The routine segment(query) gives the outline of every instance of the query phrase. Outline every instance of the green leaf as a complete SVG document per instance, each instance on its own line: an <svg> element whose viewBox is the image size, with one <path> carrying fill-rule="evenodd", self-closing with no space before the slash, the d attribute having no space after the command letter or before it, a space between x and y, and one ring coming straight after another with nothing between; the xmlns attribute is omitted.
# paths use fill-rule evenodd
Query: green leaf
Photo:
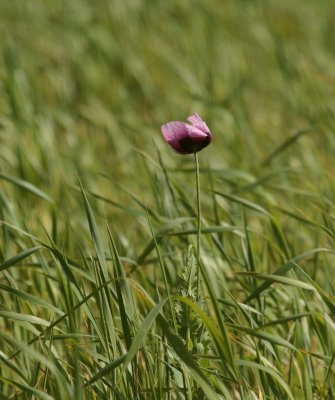
<svg viewBox="0 0 335 400"><path fill-rule="evenodd" d="M50 322L38 317L31 315L20 313L9 311L0 311L0 317L16 320L44 326L49 326Z"/></svg>
<svg viewBox="0 0 335 400"><path fill-rule="evenodd" d="M270 274L265 274L254 272L246 272L244 271L240 272L236 272L235 275L250 276L251 278L269 281L271 285L273 283L278 283L308 290L312 291L316 291L314 287L311 285L304 282L289 278L278 275Z"/></svg>
<svg viewBox="0 0 335 400"><path fill-rule="evenodd" d="M127 354L126 354L113 361L98 371L89 381L85 383L84 387L90 386L91 385L101 379L108 374L112 372L119 366L123 363L127 356Z"/></svg>
<svg viewBox="0 0 335 400"><path fill-rule="evenodd" d="M273 160L275 158L281 153L285 151L288 147L295 143L299 138L308 133L312 132L316 130L315 127L308 127L310 128L301 129L296 132L281 144L266 157L262 163L262 167L270 164Z"/></svg>
<svg viewBox="0 0 335 400"><path fill-rule="evenodd" d="M136 354L142 346L147 335L153 323L161 311L163 307L168 300L169 299L164 299L153 308L151 310L147 316L144 320L134 337L126 357L123 363L122 370L120 376L120 380L124 373L127 368L129 364L135 356Z"/></svg>
<svg viewBox="0 0 335 400"><path fill-rule="evenodd" d="M0 376L0 380L6 383L8 383L22 390L27 395L35 396L39 399L44 400L55 400L55 398L40 390L34 388L25 384Z"/></svg>
<svg viewBox="0 0 335 400"><path fill-rule="evenodd" d="M237 331L246 333L252 336L254 336L267 341L273 344L285 347L291 349L289 350L297 351L296 347L286 340L278 336L267 333L268 332L261 331L257 329L253 329L246 327L239 326L239 325L227 323L227 327L228 326L232 329Z"/></svg>
<svg viewBox="0 0 335 400"><path fill-rule="evenodd" d="M208 189L206 190L216 194L217 195L248 208L261 213L268 216L270 215L268 211L267 211L262 207L250 201L240 197L230 194L221 192L214 190Z"/></svg>
<svg viewBox="0 0 335 400"><path fill-rule="evenodd" d="M290 389L287 384L281 377L278 372L268 366L265 366L252 361L246 360L235 360L235 362L238 366L250 368L251 370L256 369L262 371L271 376L277 381L287 394L288 396L291 400L295 400Z"/></svg>
<svg viewBox="0 0 335 400"><path fill-rule="evenodd" d="M106 263L106 259L102 242L98 228L95 220L94 215L87 198L81 183L79 179L79 182L85 206L86 214L89 225L91 235L96 251L98 259L104 275L104 278L107 282L108 278L107 267Z"/></svg>
<svg viewBox="0 0 335 400"><path fill-rule="evenodd" d="M43 247L35 247L28 249L16 255L4 262L5 263L0 264L0 272L16 264L17 264L26 258L27 258L33 254L41 249Z"/></svg>
<svg viewBox="0 0 335 400"><path fill-rule="evenodd" d="M7 175L0 173L0 178L1 178L13 184L18 187L27 191L35 195L40 198L49 202L52 203L52 199L46 194L42 191L32 184L26 181Z"/></svg>
<svg viewBox="0 0 335 400"><path fill-rule="evenodd" d="M326 248L316 248L311 250L310 250L303 253L293 258L283 265L276 270L273 275L279 275L277 276L283 275L293 268L295 264L296 263L303 259L311 256L317 253L323 252L328 253L332 253L332 251ZM271 281L267 281L262 284L246 298L245 303L248 303L268 288L269 288L274 281L273 280Z"/></svg>

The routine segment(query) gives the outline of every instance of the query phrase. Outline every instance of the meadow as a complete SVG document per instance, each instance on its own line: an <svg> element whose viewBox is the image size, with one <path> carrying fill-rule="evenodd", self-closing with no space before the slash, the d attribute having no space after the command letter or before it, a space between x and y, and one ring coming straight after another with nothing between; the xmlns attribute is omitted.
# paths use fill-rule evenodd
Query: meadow
<svg viewBox="0 0 335 400"><path fill-rule="evenodd" d="M333 1L251 0L62 0L0 1L0 400L236 400L330 400L335 398L335 118L335 18ZM160 126L170 120L184 121L193 112L199 113L213 132L213 142L199 153L201 217L200 258L196 256L198 219L194 156L174 154L161 135Z"/></svg>

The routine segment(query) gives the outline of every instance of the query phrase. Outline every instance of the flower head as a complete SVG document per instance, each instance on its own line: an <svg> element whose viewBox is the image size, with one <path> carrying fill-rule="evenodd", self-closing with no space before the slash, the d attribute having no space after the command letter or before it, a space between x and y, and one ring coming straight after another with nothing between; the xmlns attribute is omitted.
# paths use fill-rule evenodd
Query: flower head
<svg viewBox="0 0 335 400"><path fill-rule="evenodd" d="M197 152L209 145L212 139L212 135L205 122L201 119L199 115L195 113L188 117L187 120L191 124L177 121L171 121L161 126L161 130L164 137L167 142L175 152L182 154L188 154Z"/></svg>

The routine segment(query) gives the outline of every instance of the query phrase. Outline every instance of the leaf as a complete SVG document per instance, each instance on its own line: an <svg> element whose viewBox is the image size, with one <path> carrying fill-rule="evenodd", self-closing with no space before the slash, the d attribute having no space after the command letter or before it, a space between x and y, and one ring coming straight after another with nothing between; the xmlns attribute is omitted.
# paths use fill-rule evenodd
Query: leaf
<svg viewBox="0 0 335 400"><path fill-rule="evenodd" d="M293 258L283 265L276 270L273 275L283 275L287 272L294 267L295 263L296 263L302 259L309 257L315 254L320 252L333 253L332 251L326 248L316 248L311 250L310 250L303 253ZM244 302L248 303L256 297L260 295L265 290L270 287L273 282L274 281L266 281L257 288L248 296Z"/></svg>
<svg viewBox="0 0 335 400"><path fill-rule="evenodd" d="M314 287L312 285L293 279L273 274L265 274L254 272L247 272L244 271L240 272L236 272L235 275L249 276L255 279L259 279L263 280L268 281L272 284L274 282L283 284L308 290L315 291L316 291Z"/></svg>
<svg viewBox="0 0 335 400"><path fill-rule="evenodd" d="M262 167L270 164L273 160L275 158L281 153L285 151L288 147L295 143L298 139L304 135L313 131L315 131L315 127L308 127L310 128L301 129L296 132L281 144L274 150L268 155L262 163Z"/></svg>
<svg viewBox="0 0 335 400"><path fill-rule="evenodd" d="M20 321L28 322L28 323L40 325L45 326L49 326L50 322L36 316L27 314L20 313L9 311L0 311L0 317L12 319Z"/></svg>
<svg viewBox="0 0 335 400"><path fill-rule="evenodd" d="M112 236L109 228L108 227L109 239L110 237L111 248L114 258L115 271L116 275L115 285L119 308L122 327L127 349L128 350L130 349L132 341L130 328L127 311L129 312L130 316L130 321L135 322L133 317L135 314L132 295L130 289L128 285L127 280L114 240ZM128 306L126 310L126 305Z"/></svg>
<svg viewBox="0 0 335 400"><path fill-rule="evenodd" d="M108 276L106 263L106 259L102 242L98 228L91 208L81 183L79 179L79 182L85 206L86 214L89 225L91 235L96 251L99 263L102 269L104 276L104 278L107 282Z"/></svg>
<svg viewBox="0 0 335 400"><path fill-rule="evenodd" d="M313 315L313 313L309 312L304 312L306 313L301 313L285 317L277 319L278 320L269 321L268 323L264 323L263 325L256 328L256 329L260 329L271 326L276 325L282 324L299 319Z"/></svg>
<svg viewBox="0 0 335 400"><path fill-rule="evenodd" d="M250 201L240 197L231 194L215 191L217 190L206 189L206 190L216 194L217 195L225 198L248 208L261 213L265 215L270 215L268 211L267 211L262 207Z"/></svg>
<svg viewBox="0 0 335 400"><path fill-rule="evenodd" d="M85 383L84 387L90 386L91 385L105 376L116 369L119 366L123 363L127 356L127 354L124 354L124 355L115 360L114 360L110 363L97 372L89 381Z"/></svg>
<svg viewBox="0 0 335 400"><path fill-rule="evenodd" d="M278 372L274 370L268 366L265 366L252 361L246 360L235 360L235 362L238 366L245 367L252 369L257 369L266 373L273 377L280 385L284 390L287 394L291 400L295 400L287 384L281 377L278 373Z"/></svg>
<svg viewBox="0 0 335 400"><path fill-rule="evenodd" d="M165 303L170 299L164 299L153 308L151 310L147 316L144 320L137 332L132 342L123 364L119 380L121 378L128 366L131 361L144 343L145 338L149 331L153 323L161 311Z"/></svg>
<svg viewBox="0 0 335 400"><path fill-rule="evenodd" d="M0 264L0 272L4 270L9 268L9 267L19 263L21 261L38 251L43 247L34 247L29 249L28 249L16 255L4 262L5 263Z"/></svg>
<svg viewBox="0 0 335 400"><path fill-rule="evenodd" d="M208 234L224 232L232 232L237 234L242 235L242 232L241 232L243 228L239 226L212 226L210 227L205 227L201 228L201 234ZM197 229L190 229L182 231L162 233L161 236L176 236L191 235L195 235L199 232L198 231Z"/></svg>
<svg viewBox="0 0 335 400"><path fill-rule="evenodd" d="M56 400L52 397L46 393L32 387L25 384L20 383L10 379L0 376L0 380L6 383L8 383L19 388L20 389L25 393L28 395L35 396L39 399L44 400Z"/></svg>
<svg viewBox="0 0 335 400"><path fill-rule="evenodd" d="M42 199L52 203L52 199L46 194L42 191L32 184L26 181L7 175L0 173L0 178L1 178L13 184L18 187L27 191L37 196Z"/></svg>
<svg viewBox="0 0 335 400"><path fill-rule="evenodd" d="M285 347L291 349L289 350L297 351L296 347L286 340L278 336L273 335L266 332L253 329L247 327L243 327L238 325L227 323L227 324L231 329L246 333L259 338L267 341L273 344Z"/></svg>

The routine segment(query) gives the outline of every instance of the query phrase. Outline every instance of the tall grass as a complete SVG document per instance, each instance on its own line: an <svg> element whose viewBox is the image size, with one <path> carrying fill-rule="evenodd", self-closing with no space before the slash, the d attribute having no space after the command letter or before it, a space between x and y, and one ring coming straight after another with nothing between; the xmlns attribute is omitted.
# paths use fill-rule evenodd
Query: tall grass
<svg viewBox="0 0 335 400"><path fill-rule="evenodd" d="M0 93L0 399L93 399L196 399L333 399L335 391L334 193L334 121L335 43L333 39L333 2L266 1L171 0L24 1L14 0L0 2ZM199 112L213 132L213 143L199 154L201 198L201 253L197 261L198 220L193 157L173 154L161 137L159 126L170 119L183 120L193 112ZM200 296L197 292L197 268L201 269Z"/></svg>

